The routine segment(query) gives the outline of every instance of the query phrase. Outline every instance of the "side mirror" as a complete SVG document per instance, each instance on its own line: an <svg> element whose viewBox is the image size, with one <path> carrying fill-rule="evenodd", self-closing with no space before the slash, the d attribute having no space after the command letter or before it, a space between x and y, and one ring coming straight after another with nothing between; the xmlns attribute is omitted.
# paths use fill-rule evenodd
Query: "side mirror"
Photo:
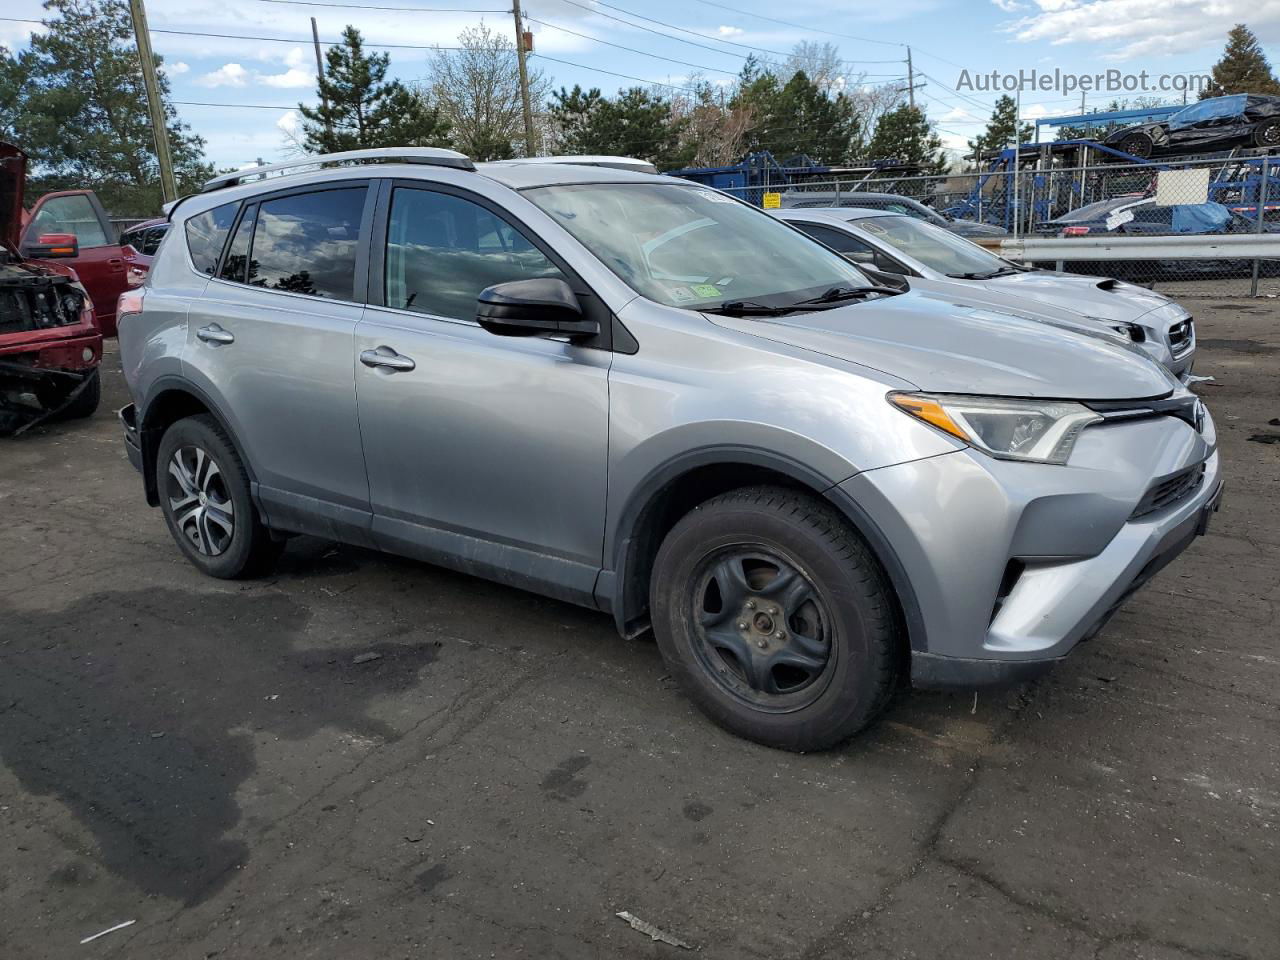
<svg viewBox="0 0 1280 960"><path fill-rule="evenodd" d="M907 277L901 274L889 272L859 264L859 268L875 283L884 286L903 291L909 291L910 287Z"/></svg>
<svg viewBox="0 0 1280 960"><path fill-rule="evenodd" d="M583 316L577 297L565 281L557 278L537 278L496 284L482 290L477 301L477 322L488 332L502 336L566 336L573 340L586 339L600 334L598 323Z"/></svg>
<svg viewBox="0 0 1280 960"><path fill-rule="evenodd" d="M37 259L72 258L78 256L78 240L74 234L64 233L39 235L34 243L28 243L23 247L22 252L25 257Z"/></svg>

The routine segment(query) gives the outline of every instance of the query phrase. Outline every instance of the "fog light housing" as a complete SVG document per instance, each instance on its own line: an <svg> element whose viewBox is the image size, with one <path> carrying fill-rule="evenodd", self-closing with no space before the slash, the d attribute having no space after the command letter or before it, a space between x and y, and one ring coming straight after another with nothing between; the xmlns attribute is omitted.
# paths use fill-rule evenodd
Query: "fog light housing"
<svg viewBox="0 0 1280 960"><path fill-rule="evenodd" d="M91 362L94 358L95 354L92 348L87 347L82 350L82 359L86 362Z"/></svg>

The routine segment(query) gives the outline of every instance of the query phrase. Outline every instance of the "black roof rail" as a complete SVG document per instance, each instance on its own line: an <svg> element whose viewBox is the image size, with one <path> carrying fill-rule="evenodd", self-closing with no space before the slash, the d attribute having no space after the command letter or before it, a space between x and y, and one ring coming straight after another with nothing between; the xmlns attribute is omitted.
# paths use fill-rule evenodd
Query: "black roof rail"
<svg viewBox="0 0 1280 960"><path fill-rule="evenodd" d="M285 171L301 172L302 168L358 163L394 162L441 166L465 170L475 170L474 162L464 154L444 148L420 147L387 147L345 151L336 153L310 156L268 165L249 167L215 177L205 182L201 192L208 192L233 186L255 179L265 179L273 174L289 176Z"/></svg>

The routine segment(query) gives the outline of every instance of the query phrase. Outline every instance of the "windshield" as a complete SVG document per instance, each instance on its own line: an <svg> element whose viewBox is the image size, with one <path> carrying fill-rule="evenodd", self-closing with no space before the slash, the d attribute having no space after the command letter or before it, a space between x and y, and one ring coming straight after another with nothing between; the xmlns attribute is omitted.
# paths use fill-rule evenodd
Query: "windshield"
<svg viewBox="0 0 1280 960"><path fill-rule="evenodd" d="M716 191L673 183L614 183L547 186L525 190L523 194L551 216L639 294L664 305L698 310L731 302L746 302L772 307L784 307L838 287L864 287L870 281L849 262L775 219Z"/></svg>
<svg viewBox="0 0 1280 960"><path fill-rule="evenodd" d="M951 232L928 223L902 216L866 218L854 221L855 225L881 242L919 261L931 269L947 275L987 275L1003 272L1012 272L1016 269L1007 261L977 245Z"/></svg>

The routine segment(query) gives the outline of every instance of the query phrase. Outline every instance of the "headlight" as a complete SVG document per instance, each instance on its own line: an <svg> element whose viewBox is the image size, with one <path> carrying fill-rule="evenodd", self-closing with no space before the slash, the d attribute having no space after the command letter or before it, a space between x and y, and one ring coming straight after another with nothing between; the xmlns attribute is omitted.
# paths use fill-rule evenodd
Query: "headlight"
<svg viewBox="0 0 1280 960"><path fill-rule="evenodd" d="M996 458L1059 464L1065 464L1081 431L1088 425L1103 420L1100 416L1081 404L1067 401L1045 401L934 394L890 393L888 401L910 415Z"/></svg>

